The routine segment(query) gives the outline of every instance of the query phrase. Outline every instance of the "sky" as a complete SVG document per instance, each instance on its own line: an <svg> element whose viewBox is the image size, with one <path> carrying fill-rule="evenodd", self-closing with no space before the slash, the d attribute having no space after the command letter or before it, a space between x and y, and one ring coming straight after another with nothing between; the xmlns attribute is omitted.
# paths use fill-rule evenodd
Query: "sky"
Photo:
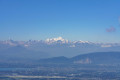
<svg viewBox="0 0 120 80"><path fill-rule="evenodd" d="M0 40L6 40L10 38L14 40L30 40L28 39L37 40L43 40L47 38L59 37L60 36L66 39L71 40L79 40L97 42L120 42L120 0L0 0Z"/></svg>

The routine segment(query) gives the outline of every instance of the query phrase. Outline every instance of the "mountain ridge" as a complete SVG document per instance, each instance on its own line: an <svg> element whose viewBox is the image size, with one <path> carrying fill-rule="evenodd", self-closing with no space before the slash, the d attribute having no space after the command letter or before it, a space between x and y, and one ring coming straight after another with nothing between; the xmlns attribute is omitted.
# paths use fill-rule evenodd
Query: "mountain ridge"
<svg viewBox="0 0 120 80"><path fill-rule="evenodd" d="M47 59L46 59L40 60L44 62L45 61L47 63L66 63L81 64L120 64L120 52L93 52L95 53L91 53L79 55L71 58L61 57L55 57ZM64 59L66 60L63 60Z"/></svg>
<svg viewBox="0 0 120 80"><path fill-rule="evenodd" d="M16 48L16 47L20 46L22 47L21 50L17 51L21 54L22 54L26 53L28 57L30 53L31 56L36 54L36 53L38 54L37 58L43 58L56 57L60 56L71 57L81 54L83 54L95 52L107 52L116 51L120 52L120 43L97 43L86 41L70 41L66 39L61 38L63 37L59 37L57 38L52 38L45 40L37 40L21 41L16 41L12 40L0 41L0 55L5 54L5 52L6 52L12 55L13 54L17 53ZM12 53L9 52L13 51L12 52ZM19 57L22 55L18 56ZM42 56L43 55L45 56Z"/></svg>

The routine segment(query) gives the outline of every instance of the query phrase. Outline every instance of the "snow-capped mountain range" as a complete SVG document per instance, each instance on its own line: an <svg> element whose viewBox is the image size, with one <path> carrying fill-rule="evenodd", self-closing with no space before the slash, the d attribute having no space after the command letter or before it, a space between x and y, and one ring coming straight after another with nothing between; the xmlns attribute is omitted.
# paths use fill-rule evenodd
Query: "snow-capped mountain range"
<svg viewBox="0 0 120 80"><path fill-rule="evenodd" d="M37 40L21 41L16 41L9 39L11 40L1 41L0 42L0 56L4 56L8 55L12 57L14 56L15 57L20 57L20 56L20 55L24 55L25 56L21 56L22 57L25 57L25 59L27 55L28 58L44 58L60 56L72 57L77 55L82 54L93 52L103 52L114 51L119 52L120 50L120 43L96 43L88 41L70 41L66 39L61 38L63 37L57 37L59 38L54 38L43 40ZM15 54L16 56L13 55Z"/></svg>
<svg viewBox="0 0 120 80"><path fill-rule="evenodd" d="M61 38L63 37L59 37L57 38L49 38L45 40L36 40L22 41L16 41L9 39L11 40L0 41L0 44L3 44L13 46L21 45L26 47L30 46L34 44L40 44L38 45L42 44L51 45L55 44L53 45L58 44L68 44L72 46L72 45L76 45L80 44L78 45L85 44L89 44L94 45L92 44L103 47L107 47L120 46L120 43L97 43L86 41L78 40L80 41L70 41L66 39Z"/></svg>

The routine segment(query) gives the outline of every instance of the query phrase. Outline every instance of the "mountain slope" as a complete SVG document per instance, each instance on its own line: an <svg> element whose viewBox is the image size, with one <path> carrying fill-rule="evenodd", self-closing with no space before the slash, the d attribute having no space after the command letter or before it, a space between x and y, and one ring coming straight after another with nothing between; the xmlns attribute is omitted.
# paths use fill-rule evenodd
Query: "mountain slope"
<svg viewBox="0 0 120 80"><path fill-rule="evenodd" d="M92 53L81 55L76 56L72 58L71 57L71 61L78 63L84 63L87 62L85 63L98 64L114 64L112 63L116 64L114 63L120 63L120 52L95 52L97 53Z"/></svg>
<svg viewBox="0 0 120 80"><path fill-rule="evenodd" d="M120 52L95 52L97 53L92 53L79 55L71 58L61 57L56 57L47 59L43 59L39 61L41 62L50 63L69 63L73 64L71 63L78 64L120 64Z"/></svg>

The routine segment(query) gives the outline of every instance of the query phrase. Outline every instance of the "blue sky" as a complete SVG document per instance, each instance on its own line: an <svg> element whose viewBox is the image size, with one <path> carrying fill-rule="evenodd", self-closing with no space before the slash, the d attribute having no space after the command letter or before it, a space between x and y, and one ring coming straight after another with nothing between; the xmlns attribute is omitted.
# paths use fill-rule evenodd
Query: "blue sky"
<svg viewBox="0 0 120 80"><path fill-rule="evenodd" d="M120 12L120 0L0 0L0 40L6 40L10 37L15 40L28 40L30 39L37 40L55 37L61 36L66 39L73 40L82 40L96 42L120 42L120 36L119 38L120 32L120 24L119 20ZM115 28L114 29L114 30L111 29ZM106 30L111 30L109 31Z"/></svg>

